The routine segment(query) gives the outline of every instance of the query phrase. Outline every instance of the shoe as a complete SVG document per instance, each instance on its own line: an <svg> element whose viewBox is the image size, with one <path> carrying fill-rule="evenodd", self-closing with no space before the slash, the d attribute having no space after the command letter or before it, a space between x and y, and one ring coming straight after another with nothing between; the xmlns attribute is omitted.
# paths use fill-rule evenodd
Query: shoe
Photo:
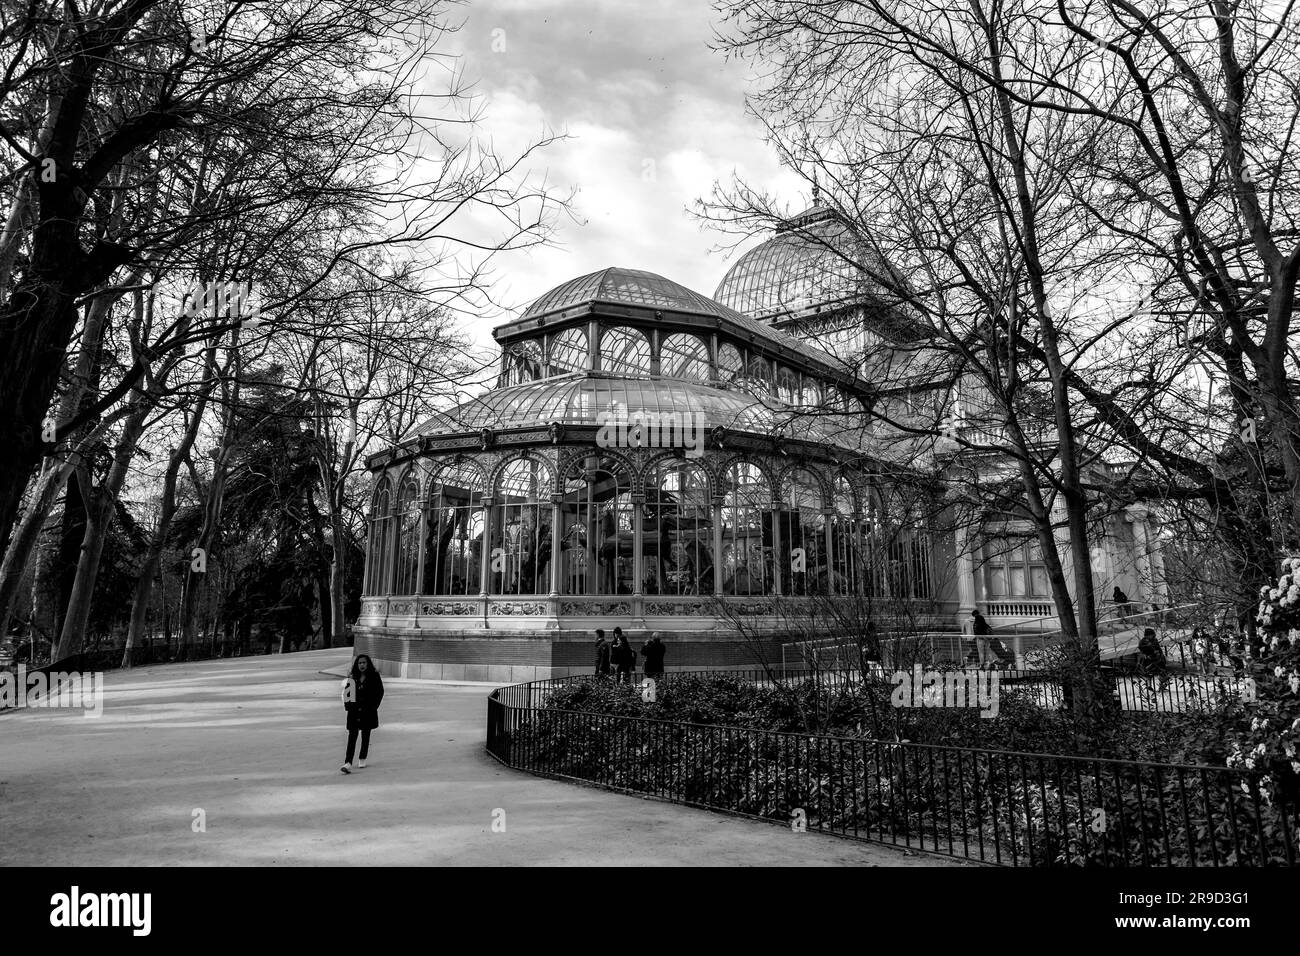
<svg viewBox="0 0 1300 956"><path fill-rule="evenodd" d="M352 771L352 765L349 763L344 763L340 768L341 772L345 774L350 774Z"/></svg>
<svg viewBox="0 0 1300 956"><path fill-rule="evenodd" d="M366 760L363 758L358 760L357 766L360 770L366 767Z"/></svg>

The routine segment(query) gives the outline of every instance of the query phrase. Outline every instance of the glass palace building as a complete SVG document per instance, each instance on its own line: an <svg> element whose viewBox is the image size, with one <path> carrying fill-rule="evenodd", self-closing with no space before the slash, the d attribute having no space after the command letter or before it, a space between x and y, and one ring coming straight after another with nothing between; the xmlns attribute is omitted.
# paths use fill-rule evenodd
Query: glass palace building
<svg viewBox="0 0 1300 956"><path fill-rule="evenodd" d="M884 433L867 410L883 379L908 373L890 347L908 343L908 324L835 249L852 240L833 215L814 208L736 261L711 298L649 272L611 267L558 285L493 333L502 350L497 387L434 416L367 462L374 476L364 589L355 642L386 674L437 679L516 681L592 670L594 629L620 626L636 646L656 632L669 645L668 666L754 666L756 652L778 662L798 602L878 597L880 606L927 630L958 632L976 607L1007 631L1053 614L1041 561L1023 528L972 538L945 524L932 480L934 464L921 441ZM1119 583L1136 602L1159 589L1159 570L1143 559L1150 530L1141 514L1117 521L1097 583ZM881 358L869 369L844 359L864 350Z"/></svg>

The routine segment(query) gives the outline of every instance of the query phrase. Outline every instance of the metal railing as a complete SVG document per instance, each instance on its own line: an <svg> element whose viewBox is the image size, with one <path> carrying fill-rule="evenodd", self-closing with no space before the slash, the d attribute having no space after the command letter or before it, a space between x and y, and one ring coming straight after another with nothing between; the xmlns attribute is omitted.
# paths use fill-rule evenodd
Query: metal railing
<svg viewBox="0 0 1300 956"><path fill-rule="evenodd" d="M509 767L545 776L579 780L614 789L860 840L901 846L985 863L1016 866L1295 866L1300 823L1292 787L1263 790L1259 773L1220 767L1052 755L763 730L551 708L545 702L552 689L593 678L573 677L498 688L488 698L486 750Z"/></svg>

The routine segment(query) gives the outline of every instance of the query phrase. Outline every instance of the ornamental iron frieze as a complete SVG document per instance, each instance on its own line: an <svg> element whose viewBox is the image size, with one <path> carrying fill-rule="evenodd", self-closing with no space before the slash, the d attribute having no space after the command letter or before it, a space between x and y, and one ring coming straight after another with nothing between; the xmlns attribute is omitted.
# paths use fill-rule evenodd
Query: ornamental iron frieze
<svg viewBox="0 0 1300 956"><path fill-rule="evenodd" d="M776 609L772 602L764 601L728 601L727 606L732 613L740 615L772 615Z"/></svg>
<svg viewBox="0 0 1300 956"><path fill-rule="evenodd" d="M476 615L479 611L480 607L477 603L463 602L431 602L422 604L420 613L427 615Z"/></svg>
<svg viewBox="0 0 1300 956"><path fill-rule="evenodd" d="M597 601L590 602L578 601L564 601L561 605L561 614L570 615L630 615L632 611L630 602L624 601L603 602Z"/></svg>
<svg viewBox="0 0 1300 956"><path fill-rule="evenodd" d="M702 601L684 602L648 601L645 605L645 614L652 616L701 616L712 615L713 609L711 604Z"/></svg>
<svg viewBox="0 0 1300 956"><path fill-rule="evenodd" d="M539 602L494 602L489 604L489 614L497 616L516 616L543 615L547 613L546 604Z"/></svg>

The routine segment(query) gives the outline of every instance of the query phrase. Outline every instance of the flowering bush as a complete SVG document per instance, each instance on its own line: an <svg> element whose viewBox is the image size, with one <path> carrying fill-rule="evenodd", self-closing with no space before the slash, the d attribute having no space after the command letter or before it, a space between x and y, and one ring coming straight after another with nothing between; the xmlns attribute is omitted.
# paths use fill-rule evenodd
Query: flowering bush
<svg viewBox="0 0 1300 956"><path fill-rule="evenodd" d="M1274 649L1292 630L1300 629L1300 557L1282 559L1282 573L1276 586L1263 585L1260 589L1260 601L1257 622L1268 637Z"/></svg>
<svg viewBox="0 0 1300 956"><path fill-rule="evenodd" d="M1300 791L1300 651L1294 638L1300 626L1300 558L1287 558L1282 561L1281 574L1276 586L1261 586L1259 608L1256 620L1265 639L1264 657L1251 675L1255 683L1255 699L1244 701L1235 712L1226 765L1260 773L1261 796L1266 800L1284 799L1293 805Z"/></svg>

